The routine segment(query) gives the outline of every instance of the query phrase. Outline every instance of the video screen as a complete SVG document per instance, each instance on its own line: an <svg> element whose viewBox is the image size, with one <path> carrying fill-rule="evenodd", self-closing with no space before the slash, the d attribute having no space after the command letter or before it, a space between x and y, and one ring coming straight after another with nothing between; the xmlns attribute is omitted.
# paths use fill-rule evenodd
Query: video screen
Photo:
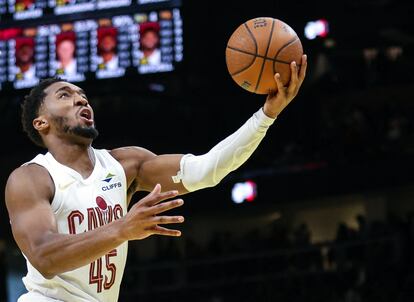
<svg viewBox="0 0 414 302"><path fill-rule="evenodd" d="M171 71L173 68L173 62L181 62L183 54L182 25L181 18L179 10L164 10L155 15L135 14L134 19L139 39L132 42L133 63L141 74L147 73Z"/></svg>
<svg viewBox="0 0 414 302"><path fill-rule="evenodd" d="M44 11L48 6L48 0L8 0L8 12L13 15L13 20L19 20L35 18L39 18L44 15Z"/></svg>
<svg viewBox="0 0 414 302"><path fill-rule="evenodd" d="M73 82L78 82L87 80L123 77L127 74L143 74L174 71L177 63L183 60L183 44L181 12L179 8L170 8L137 13L118 15L111 17L85 19L74 21L64 21L53 24L41 25L30 27L19 27L0 29L0 90L8 85L16 89L28 88L37 84L40 79L50 76L58 76ZM83 1L69 1L73 3Z"/></svg>
<svg viewBox="0 0 414 302"><path fill-rule="evenodd" d="M27 28L25 29L13 28L0 31L0 41L2 46L5 50L5 55L1 57L0 68L5 70L7 65L7 77L4 76L0 78L3 84L6 79L14 84L13 85L15 89L31 87L37 84L40 77L44 77L47 76L47 38L39 34L39 33L37 28Z"/></svg>
<svg viewBox="0 0 414 302"><path fill-rule="evenodd" d="M50 0L49 4L54 10L54 15L60 15L91 11L122 7L126 7L131 6L132 0L91 0L93 1L87 0Z"/></svg>
<svg viewBox="0 0 414 302"><path fill-rule="evenodd" d="M0 0L0 22L3 18L4 20L4 16L7 12L7 1L5 0Z"/></svg>
<svg viewBox="0 0 414 302"><path fill-rule="evenodd" d="M73 23L67 23L60 25L53 25L48 28L49 32L49 76L59 76L73 82L85 81L85 75L88 71L89 59L89 48L87 43L89 35L87 26L85 26L85 22L75 22Z"/></svg>

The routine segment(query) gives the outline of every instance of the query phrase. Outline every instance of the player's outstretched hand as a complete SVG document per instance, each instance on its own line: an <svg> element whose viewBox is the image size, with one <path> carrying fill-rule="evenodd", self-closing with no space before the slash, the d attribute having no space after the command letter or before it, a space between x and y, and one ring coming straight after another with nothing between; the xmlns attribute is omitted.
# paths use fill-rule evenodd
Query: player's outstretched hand
<svg viewBox="0 0 414 302"><path fill-rule="evenodd" d="M294 99L298 92L304 80L306 74L307 64L307 56L303 55L301 60L301 64L300 71L296 62L291 62L290 66L291 68L291 78L288 86L284 86L280 78L280 74L278 73L275 74L274 78L276 82L278 90L276 91L271 91L268 95L263 109L265 114L270 117L275 118L279 115L284 108Z"/></svg>
<svg viewBox="0 0 414 302"><path fill-rule="evenodd" d="M178 195L178 191L173 191L161 192L161 185L157 184L151 193L132 206L128 214L123 217L122 229L121 231L122 237L126 240L134 240L143 239L152 235L181 236L181 231L169 229L161 226L159 226L165 224L181 223L185 220L183 216L156 216L169 210L183 205L183 199L176 199L162 203L163 200L172 198Z"/></svg>

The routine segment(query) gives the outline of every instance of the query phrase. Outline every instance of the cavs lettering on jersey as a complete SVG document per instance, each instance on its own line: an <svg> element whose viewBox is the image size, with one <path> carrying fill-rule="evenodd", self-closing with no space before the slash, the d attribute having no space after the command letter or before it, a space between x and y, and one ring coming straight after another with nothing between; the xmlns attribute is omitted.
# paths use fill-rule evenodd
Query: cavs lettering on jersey
<svg viewBox="0 0 414 302"><path fill-rule="evenodd" d="M123 217L127 212L127 188L126 177L122 166L105 150L92 149L95 157L95 165L93 171L89 177L85 179L76 171L57 162L50 153L44 155L40 154L31 161L25 164L38 164L46 168L54 181L55 193L51 206L56 218L59 233L66 234L77 234L89 231ZM44 278L27 260L28 273L23 281L29 293L22 296L19 301L41 302L46 301L95 302L112 302L117 301L122 277L125 265L127 253L127 241L95 261L87 265L74 270L60 274L49 280ZM78 251L83 254L88 251Z"/></svg>

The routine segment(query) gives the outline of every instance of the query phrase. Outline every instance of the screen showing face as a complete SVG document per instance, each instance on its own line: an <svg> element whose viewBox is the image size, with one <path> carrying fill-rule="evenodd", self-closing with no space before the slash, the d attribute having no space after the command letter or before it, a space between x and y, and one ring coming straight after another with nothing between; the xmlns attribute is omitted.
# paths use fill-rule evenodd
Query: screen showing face
<svg viewBox="0 0 414 302"><path fill-rule="evenodd" d="M183 53L182 34L182 22L180 12L177 8L172 10L165 10L157 12L151 12L148 14L137 14L133 17L137 25L137 29L139 36L138 42L133 44L134 46L133 54L134 58L134 64L137 68L139 73L143 74L146 73L162 72L174 70L173 64L182 60Z"/></svg>
<svg viewBox="0 0 414 302"><path fill-rule="evenodd" d="M88 35L90 24L88 26L88 22L80 21L75 22L50 25L43 30L48 33L49 47L49 76L58 76L72 82L78 82L86 79L85 73L88 71L88 58L89 54ZM92 23L92 28L95 26Z"/></svg>
<svg viewBox="0 0 414 302"><path fill-rule="evenodd" d="M53 24L40 24L36 26L26 27L22 26L0 29L0 89L10 86L17 88L27 88L36 85L41 78L58 76L72 82L109 78L118 78L127 75L134 75L172 71L181 60L183 55L182 22L179 8L151 10L147 12L121 14L110 17L98 18L90 18L68 21L64 18L60 21ZM22 11L36 9L37 1L21 1L22 5L17 8ZM59 1L59 5L66 6L90 2L90 1Z"/></svg>
<svg viewBox="0 0 414 302"><path fill-rule="evenodd" d="M50 46L49 76L58 76L72 82L77 82L85 80L85 73L87 70L87 65L85 69L85 58L88 59L85 55L88 51L82 44L77 42L82 33L76 33L72 24L64 26L65 27L59 26L60 31L54 38L50 39L49 48Z"/></svg>
<svg viewBox="0 0 414 302"><path fill-rule="evenodd" d="M128 55L128 51L122 47L123 43L119 38L119 32L123 30L114 26L112 20L100 20L99 24L101 24L93 34L96 38L97 42L93 51L94 55L92 68L96 73L96 78L102 78L119 77L124 75L126 66L120 60L120 55Z"/></svg>
<svg viewBox="0 0 414 302"><path fill-rule="evenodd" d="M9 29L1 31L3 49L5 49L7 56L2 56L2 61L0 64L4 70L7 61L7 67L8 81L12 82L15 88L24 88L36 85L39 79L39 74L44 74L44 67L41 62L42 54L42 39L37 37L37 29L33 28L17 29ZM6 77L2 77L3 81Z"/></svg>

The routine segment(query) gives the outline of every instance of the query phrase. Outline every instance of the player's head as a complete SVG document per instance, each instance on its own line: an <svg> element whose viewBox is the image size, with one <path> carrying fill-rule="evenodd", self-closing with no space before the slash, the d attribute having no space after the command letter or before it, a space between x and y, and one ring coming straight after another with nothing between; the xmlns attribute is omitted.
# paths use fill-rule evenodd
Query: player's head
<svg viewBox="0 0 414 302"><path fill-rule="evenodd" d="M139 28L140 36L140 46L142 50L148 50L150 51L155 49L159 47L159 43L160 39L159 34L160 26L158 22L147 22L140 25L140 30Z"/></svg>
<svg viewBox="0 0 414 302"><path fill-rule="evenodd" d="M68 38L67 39L63 39L57 43L56 52L58 60L63 64L67 63L66 64L71 62L74 58L75 48L75 44L73 40Z"/></svg>
<svg viewBox="0 0 414 302"><path fill-rule="evenodd" d="M28 44L24 43L26 44L22 44L16 51L16 65L20 66L21 65L28 64L33 62L34 52L32 45Z"/></svg>
<svg viewBox="0 0 414 302"><path fill-rule="evenodd" d="M102 37L99 42L99 50L100 54L114 53L116 52L116 48L117 42L115 36L111 34L107 34L103 36Z"/></svg>
<svg viewBox="0 0 414 302"><path fill-rule="evenodd" d="M30 91L29 95L26 96L22 105L22 123L24 131L28 134L29 138L37 145L48 148L48 143L55 138L59 138L75 144L89 144L98 136L98 132L95 127L93 112L83 90L77 86L58 78L49 78L42 81Z"/></svg>
<svg viewBox="0 0 414 302"><path fill-rule="evenodd" d="M157 48L159 43L159 35L157 31L153 29L149 29L145 31L144 31L142 36L141 34L141 45L143 49L149 50L153 50Z"/></svg>

